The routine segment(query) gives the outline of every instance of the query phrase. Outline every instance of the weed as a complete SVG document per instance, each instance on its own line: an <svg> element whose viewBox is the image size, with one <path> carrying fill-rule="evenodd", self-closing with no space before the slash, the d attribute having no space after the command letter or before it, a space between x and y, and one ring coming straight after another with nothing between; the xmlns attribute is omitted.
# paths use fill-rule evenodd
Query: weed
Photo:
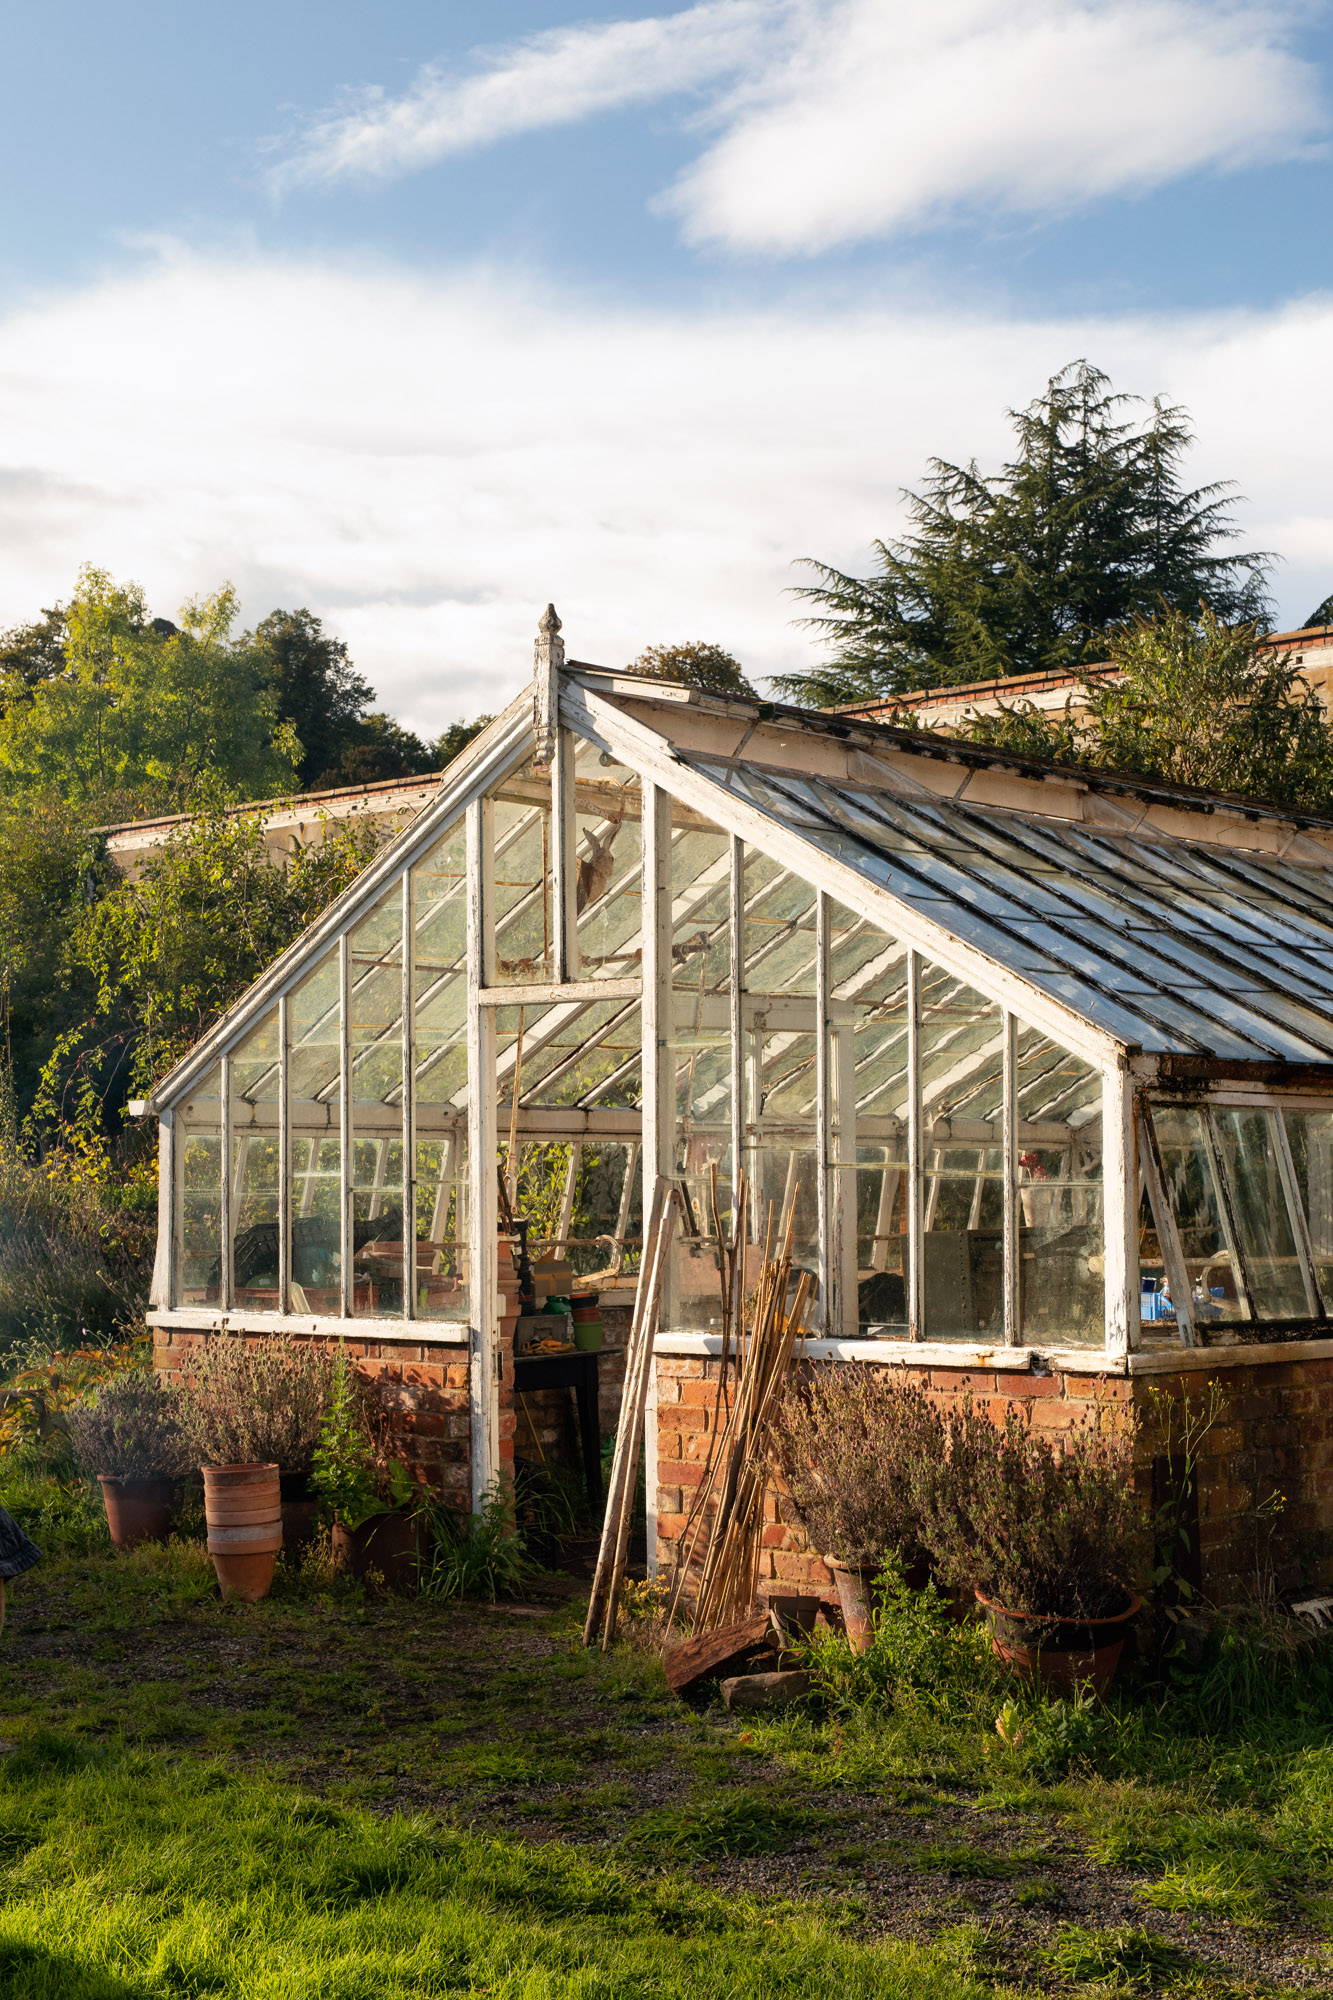
<svg viewBox="0 0 1333 2000"><path fill-rule="evenodd" d="M1052 1945L1044 1949L1041 1957L1052 1969L1071 1982L1103 1981L1112 1987L1149 1992L1190 1969L1187 1954L1152 1932L1129 1926L1098 1930L1069 1924L1061 1929Z"/></svg>
<svg viewBox="0 0 1333 2000"><path fill-rule="evenodd" d="M663 1807L640 1816L625 1839L631 1851L654 1854L674 1860L776 1852L790 1846L795 1838L814 1829L824 1816L767 1793L751 1789L719 1798L701 1797L685 1805Z"/></svg>
<svg viewBox="0 0 1333 2000"><path fill-rule="evenodd" d="M916 1866L928 1872L947 1874L961 1879L982 1880L1004 1880L1027 1872L1031 1865L1031 1857L1026 1855L999 1854L971 1844L962 1843L954 1845L937 1845L917 1849L911 1858Z"/></svg>
<svg viewBox="0 0 1333 2000"><path fill-rule="evenodd" d="M839 1634L819 1631L800 1643L803 1662L813 1672L815 1692L836 1715L864 1717L912 1710L928 1716L959 1717L972 1714L990 1689L1001 1685L987 1637L979 1625L957 1623L946 1600L932 1586L909 1588L896 1561L887 1561L876 1586L876 1612L872 1643L866 1652L853 1653Z"/></svg>
<svg viewBox="0 0 1333 2000"><path fill-rule="evenodd" d="M495 1601L501 1597L521 1595L535 1574L516 1529L512 1497L498 1490L490 1494L478 1516L465 1516L436 1504L424 1508L431 1548L421 1564L419 1587L422 1597L441 1599L479 1597Z"/></svg>

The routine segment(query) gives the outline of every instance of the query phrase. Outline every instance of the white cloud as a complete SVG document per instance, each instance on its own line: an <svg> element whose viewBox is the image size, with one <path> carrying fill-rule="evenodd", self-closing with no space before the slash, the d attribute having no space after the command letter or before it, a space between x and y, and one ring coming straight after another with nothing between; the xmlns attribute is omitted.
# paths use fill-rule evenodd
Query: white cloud
<svg viewBox="0 0 1333 2000"><path fill-rule="evenodd" d="M1333 428L1333 298L1262 315L1122 321L1017 319L873 306L838 314L783 308L694 315L586 303L516 277L464 272L427 280L402 271L184 255L0 319L0 626L17 622L68 590L83 559L142 580L159 610L231 576L253 618L280 604L309 604L343 634L390 709L432 732L455 715L495 707L526 679L537 615L554 598L574 656L620 665L650 643L705 638L730 646L758 675L802 665L815 655L784 594L793 558L810 552L851 568L900 523L898 487L916 481L930 452L994 463L1009 441L1003 409L1027 401L1056 366L1087 353L1123 387L1185 400L1202 438L1190 475L1236 478L1250 498L1242 518L1250 543L1288 553L1282 606L1294 622L1333 586L1333 516L1323 443Z"/></svg>
<svg viewBox="0 0 1333 2000"><path fill-rule="evenodd" d="M709 0L673 15L545 31L519 42L480 52L474 72L460 75L436 65L426 65L403 96L391 99L379 90L354 95L346 106L315 121L272 177L277 188L351 178L388 179L520 133L575 122L604 111L697 88L753 63L796 15L803 0Z"/></svg>
<svg viewBox="0 0 1333 2000"><path fill-rule="evenodd" d="M708 91L701 152L661 200L691 241L770 255L804 254L916 228L971 210L1044 214L1113 194L1135 194L1191 172L1228 170L1295 155L1326 127L1315 71L1291 49L1292 31L1311 10L1297 0L895 0L712 0L678 13L552 31L483 55L471 75L428 67L398 99L374 93L313 124L274 176L278 187L400 175L524 131L582 120L608 108Z"/></svg>
<svg viewBox="0 0 1333 2000"><path fill-rule="evenodd" d="M1323 123L1313 72L1284 46L1287 10L1174 0L909 0L888 9L881 0L848 0L783 63L746 84L728 107L728 130L682 177L668 199L691 239L751 251L808 253L929 223L961 210L1056 212L1108 194L1137 192L1200 169L1230 169L1292 155Z"/></svg>

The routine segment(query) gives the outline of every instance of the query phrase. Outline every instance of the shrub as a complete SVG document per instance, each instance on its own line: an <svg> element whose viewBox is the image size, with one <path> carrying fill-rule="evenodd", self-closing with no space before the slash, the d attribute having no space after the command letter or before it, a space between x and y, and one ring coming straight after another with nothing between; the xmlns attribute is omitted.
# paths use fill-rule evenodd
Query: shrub
<svg viewBox="0 0 1333 2000"><path fill-rule="evenodd" d="M167 1389L150 1367L138 1367L113 1377L98 1390L90 1404L70 1410L66 1420L76 1462L86 1475L109 1474L133 1480L173 1477L189 1469L189 1449L180 1419L180 1397Z"/></svg>
<svg viewBox="0 0 1333 2000"><path fill-rule="evenodd" d="M329 1399L321 1421L312 1457L312 1482L331 1516L351 1533L372 1519L406 1504L416 1490L402 1461L387 1455L383 1424L376 1424L366 1384L355 1376L345 1354L340 1351L334 1364Z"/></svg>
<svg viewBox="0 0 1333 2000"><path fill-rule="evenodd" d="M0 1104L0 1353L37 1342L50 1346L73 1345L89 1333L113 1337L135 1318L145 1298L156 1222L155 1199L150 1205L137 1172L119 1176L89 1174L71 1157L53 1154L39 1165L26 1157L9 1129Z"/></svg>
<svg viewBox="0 0 1333 2000"><path fill-rule="evenodd" d="M1012 1612L1092 1619L1117 1613L1144 1569L1147 1522L1133 1491L1133 1442L1129 1434L1107 1435L1088 1426L1071 1428L1056 1442L1033 1431L1028 1421L1011 1411L999 1427L968 1404L943 1417L944 1452L917 1482L926 1538L944 1580L958 1587L975 1589Z"/></svg>
<svg viewBox="0 0 1333 2000"><path fill-rule="evenodd" d="M921 1542L918 1494L926 1469L938 1460L943 1447L942 1419L921 1388L892 1378L886 1371L854 1364L817 1370L791 1386L779 1406L772 1431L774 1461L813 1547L820 1553L855 1566L879 1565L887 1555L912 1552Z"/></svg>
<svg viewBox="0 0 1333 2000"><path fill-rule="evenodd" d="M251 1341L240 1335L221 1334L212 1337L192 1360L180 1386L182 1423L196 1464L277 1464L285 1471L308 1471L332 1391L333 1359L325 1349L289 1335L265 1335Z"/></svg>

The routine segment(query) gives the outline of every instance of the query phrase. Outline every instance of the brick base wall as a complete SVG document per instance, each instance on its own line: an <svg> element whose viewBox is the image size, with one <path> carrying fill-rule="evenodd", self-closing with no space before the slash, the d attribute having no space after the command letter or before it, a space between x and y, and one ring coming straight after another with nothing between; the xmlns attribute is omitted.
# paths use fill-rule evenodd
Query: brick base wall
<svg viewBox="0 0 1333 2000"><path fill-rule="evenodd" d="M1185 1399L1198 1410L1215 1382L1220 1408L1198 1451L1196 1581L1214 1602L1229 1603L1306 1588L1333 1588L1333 1360L1296 1360L1253 1366L1219 1365L1155 1377L916 1368L895 1364L895 1372L925 1387L941 1403L970 1396L975 1406L1000 1419L1010 1407L1026 1411L1037 1429L1055 1434L1118 1408L1143 1419L1138 1448L1137 1483L1148 1507L1162 1475L1162 1398ZM700 1357L659 1356L656 1363L658 1411L657 1560L668 1571L702 1478L709 1445L719 1363ZM835 1596L831 1575L819 1552L812 1551L785 1495L769 1490L760 1571L760 1595Z"/></svg>
<svg viewBox="0 0 1333 2000"><path fill-rule="evenodd" d="M437 1342L362 1341L320 1342L331 1347L340 1345L360 1375L372 1384L378 1405L387 1414L396 1445L413 1476L450 1506L466 1512L470 1507L470 1427L467 1349L462 1346ZM245 1338L258 1343L269 1335L227 1336L160 1328L154 1330L154 1363L165 1373L189 1367L189 1357L213 1338ZM509 1422L510 1455L512 1460L512 1416ZM504 1414L501 1410L502 1452L504 1447Z"/></svg>

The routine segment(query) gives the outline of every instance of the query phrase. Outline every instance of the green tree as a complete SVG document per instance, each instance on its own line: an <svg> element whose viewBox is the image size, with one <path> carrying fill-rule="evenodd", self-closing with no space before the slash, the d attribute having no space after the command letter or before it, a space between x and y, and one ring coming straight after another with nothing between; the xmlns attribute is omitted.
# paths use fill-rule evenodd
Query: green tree
<svg viewBox="0 0 1333 2000"><path fill-rule="evenodd" d="M82 1016L56 1040L27 1119L28 1136L41 1146L103 1150L126 1097L148 1089L363 869L380 844L381 833L363 823L326 823L323 839L298 848L285 867L267 853L261 816L230 811L215 792L173 833L135 881L116 881L79 910L65 952L70 978L91 996Z"/></svg>
<svg viewBox="0 0 1333 2000"><path fill-rule="evenodd" d="M1060 371L1027 410L1010 412L1017 439L1016 455L996 475L934 458L922 490L905 494L912 526L902 539L875 543L876 573L856 578L816 559L807 562L816 579L796 591L813 609L805 620L832 648L827 665L776 681L781 692L811 704L830 706L942 685L1087 664L1106 657L1111 631L1166 604L1193 614L1202 601L1226 623L1251 622L1266 616L1265 557L1226 549L1236 532L1227 512L1235 493L1229 484L1185 488L1181 468L1194 438L1185 411L1156 398L1142 419L1134 408L1141 400L1113 391L1103 372L1080 360Z"/></svg>
<svg viewBox="0 0 1333 2000"><path fill-rule="evenodd" d="M447 726L433 745L434 769L443 770L494 718L489 714L483 714L469 721L459 720Z"/></svg>
<svg viewBox="0 0 1333 2000"><path fill-rule="evenodd" d="M1333 625L1333 593L1329 593L1320 603L1305 621L1302 629Z"/></svg>
<svg viewBox="0 0 1333 2000"><path fill-rule="evenodd" d="M256 627L249 640L266 659L266 682L280 719L290 724L301 744L298 774L302 789L318 789L339 781L328 774L336 772L347 750L361 740L362 723L374 699L374 690L352 663L346 642L327 635L319 618L306 608L274 611Z"/></svg>
<svg viewBox="0 0 1333 2000"><path fill-rule="evenodd" d="M1041 756L1193 787L1247 796L1308 811L1333 813L1333 734L1318 696L1292 662L1262 644L1256 628L1227 625L1205 606L1195 619L1172 607L1153 619L1139 619L1111 634L1108 651L1119 676L1082 681L1078 696L1079 712L1049 715L1023 703L974 720L964 733L968 739L1025 756Z"/></svg>
<svg viewBox="0 0 1333 2000"><path fill-rule="evenodd" d="M320 774L311 789L320 790L367 784L430 773L438 768L434 752L417 734L378 710L362 717L344 740L337 763Z"/></svg>
<svg viewBox="0 0 1333 2000"><path fill-rule="evenodd" d="M81 815L54 791L0 803L0 1064L8 1051L14 1097L26 1108L56 1036L85 1010L91 998L88 986L71 968L68 957L70 938L84 909L95 860L96 843Z"/></svg>
<svg viewBox="0 0 1333 2000"><path fill-rule="evenodd" d="M739 661L727 650L708 642L697 641L671 645L651 645L628 667L628 672L689 686L705 693L749 696L754 692Z"/></svg>
<svg viewBox="0 0 1333 2000"><path fill-rule="evenodd" d="M6 702L6 689L31 688L64 672L66 667L67 622L64 606L44 608L37 620L10 630L0 640L0 704Z"/></svg>
<svg viewBox="0 0 1333 2000"><path fill-rule="evenodd" d="M255 797L293 788L299 745L289 725L282 723L265 682L263 657L253 644L231 638L237 605L230 587L182 608L180 628L150 618L138 585L117 586L105 572L85 567L66 614L65 669L30 684L17 672L5 682L0 720L0 778L11 793L57 790L70 802L136 800L143 810L176 804L206 772L242 796Z"/></svg>

